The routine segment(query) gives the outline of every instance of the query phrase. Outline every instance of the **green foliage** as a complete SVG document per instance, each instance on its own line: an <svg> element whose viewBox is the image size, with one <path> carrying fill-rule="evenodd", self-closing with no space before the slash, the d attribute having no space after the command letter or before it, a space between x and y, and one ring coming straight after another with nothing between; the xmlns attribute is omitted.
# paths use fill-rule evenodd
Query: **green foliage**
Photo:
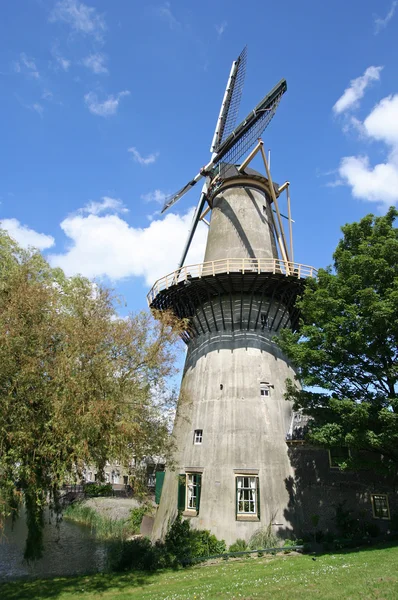
<svg viewBox="0 0 398 600"><path fill-rule="evenodd" d="M104 497L113 496L113 489L111 483L104 484L96 483L92 482L94 483L89 483L85 484L84 489L84 493L86 497Z"/></svg>
<svg viewBox="0 0 398 600"><path fill-rule="evenodd" d="M254 549L275 548L280 545L280 540L276 534L272 530L272 519L268 524L254 532L249 541L248 545L249 549Z"/></svg>
<svg viewBox="0 0 398 600"><path fill-rule="evenodd" d="M150 513L153 508L143 503L141 506L131 509L129 519L130 524L131 528L133 534L138 534L140 530L141 525L143 518L146 514Z"/></svg>
<svg viewBox="0 0 398 600"><path fill-rule="evenodd" d="M228 552L242 552L248 550L248 546L246 541L243 539L238 539L229 547Z"/></svg>
<svg viewBox="0 0 398 600"><path fill-rule="evenodd" d="M93 509L79 502L75 502L67 507L63 512L63 517L68 520L90 527L97 538L105 540L114 540L118 539L123 540L133 533L130 522L125 520L120 520L110 519L98 513Z"/></svg>
<svg viewBox="0 0 398 600"><path fill-rule="evenodd" d="M145 570L155 570L161 568L177 568L194 562L198 562L204 557L221 554L227 550L224 540L219 540L207 530L199 530L191 529L188 520L182 520L180 513L167 533L164 543L158 542L153 545L145 537L113 544L110 549L110 568L117 571L147 569Z"/></svg>
<svg viewBox="0 0 398 600"><path fill-rule="evenodd" d="M64 484L80 482L85 465L92 465L101 477L107 460L128 464L134 454L139 462L142 456L165 454L169 438L165 406L175 401L167 391L167 378L174 373L174 343L177 336L178 324L167 314L163 320L156 321L146 312L118 320L115 308L116 299L110 290L81 277L67 278L60 269L52 269L39 252L21 249L5 232L0 230L0 529L6 515L16 516L23 501L26 507L28 535L25 557L31 559L40 556L42 548L43 511L48 501L59 514L59 492ZM140 491L138 477L135 491Z"/></svg>
<svg viewBox="0 0 398 600"><path fill-rule="evenodd" d="M360 221L343 227L343 235L334 254L334 268L319 271L318 280L309 280L302 297L298 303L302 317L300 333L283 330L278 344L298 370L298 378L307 389L300 390L292 381L288 381L286 398L294 401L295 410L302 409L311 417L308 437L309 441L326 447L337 446L348 446L354 451L342 467L363 467L376 468L375 456L384 456L377 463L377 470L396 473L398 457L398 367L398 229L394 225L398 212L392 207L384 217L369 215Z"/></svg>

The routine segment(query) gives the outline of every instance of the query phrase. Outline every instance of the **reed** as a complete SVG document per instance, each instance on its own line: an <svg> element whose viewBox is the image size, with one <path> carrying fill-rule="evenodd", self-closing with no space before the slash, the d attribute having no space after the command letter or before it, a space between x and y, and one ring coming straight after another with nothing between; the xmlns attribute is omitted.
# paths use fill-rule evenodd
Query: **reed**
<svg viewBox="0 0 398 600"><path fill-rule="evenodd" d="M80 503L75 503L70 505L64 510L63 515L64 519L90 527L95 536L100 539L118 539L124 540L134 533L132 526L129 520L113 520L101 515L90 507L85 506Z"/></svg>

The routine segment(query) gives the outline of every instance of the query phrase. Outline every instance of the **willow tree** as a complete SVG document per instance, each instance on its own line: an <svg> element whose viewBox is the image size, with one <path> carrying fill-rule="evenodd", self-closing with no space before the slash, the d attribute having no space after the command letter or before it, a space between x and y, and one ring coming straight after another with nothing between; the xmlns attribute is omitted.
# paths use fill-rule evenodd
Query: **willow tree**
<svg viewBox="0 0 398 600"><path fill-rule="evenodd" d="M298 379L305 385L302 390L292 381L288 382L287 398L294 401L295 409L301 409L311 417L308 438L311 442L328 447L335 446L347 446L358 451L352 453L350 464L384 469L396 475L398 464L398 229L395 224L398 212L392 207L384 217L368 215L359 222L342 227L343 236L335 250L333 268L319 271L318 281L310 281L298 303L302 314L302 326L299 334L284 330L279 344L298 369ZM372 457L383 457L374 463Z"/></svg>
<svg viewBox="0 0 398 600"><path fill-rule="evenodd" d="M175 369L177 325L170 319L155 320L146 312L119 319L115 311L115 298L110 290L80 277L67 278L60 269L52 269L39 252L22 250L6 233L0 231L0 526L6 517L16 517L20 508L24 503L28 528L25 556L30 559L40 556L42 551L43 510L48 503L59 513L59 492L65 482L79 481L85 465L95 465L101 474L107 461L119 460L126 465L133 457L166 453L168 440L167 408L173 400L167 390L167 381Z"/></svg>

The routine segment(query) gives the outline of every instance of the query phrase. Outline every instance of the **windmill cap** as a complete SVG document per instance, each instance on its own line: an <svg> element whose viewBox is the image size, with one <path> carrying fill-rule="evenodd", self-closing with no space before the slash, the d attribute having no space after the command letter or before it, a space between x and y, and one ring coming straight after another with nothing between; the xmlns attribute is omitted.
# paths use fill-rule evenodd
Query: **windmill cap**
<svg viewBox="0 0 398 600"><path fill-rule="evenodd" d="M268 197L272 201L271 195L269 191L269 183L267 178L261 173L249 167L240 172L238 169L239 165L228 164L230 165L221 164L222 175L221 178L221 185L217 185L217 172L215 173L210 185L210 189L208 193L208 201L211 202L214 196L216 196L222 190L232 186L239 186L240 179L244 185L252 185L266 192ZM277 197L279 196L278 190L279 186L277 183L273 182L273 186Z"/></svg>

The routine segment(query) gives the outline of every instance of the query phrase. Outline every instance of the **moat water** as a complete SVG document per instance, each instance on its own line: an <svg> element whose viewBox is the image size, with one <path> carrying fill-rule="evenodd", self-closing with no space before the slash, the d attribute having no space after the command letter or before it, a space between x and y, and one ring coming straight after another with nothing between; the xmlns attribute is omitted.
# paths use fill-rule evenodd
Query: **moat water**
<svg viewBox="0 0 398 600"><path fill-rule="evenodd" d="M0 581L11 580L26 577L44 577L70 575L85 573L91 573L105 570L107 562L107 547L105 543L95 539L89 528L67 521L62 521L57 527L53 518L51 522L47 515L44 533L44 553L40 560L28 563L23 558L27 530L23 514L17 521L12 529L10 523L6 524L4 532L0 536Z"/></svg>

